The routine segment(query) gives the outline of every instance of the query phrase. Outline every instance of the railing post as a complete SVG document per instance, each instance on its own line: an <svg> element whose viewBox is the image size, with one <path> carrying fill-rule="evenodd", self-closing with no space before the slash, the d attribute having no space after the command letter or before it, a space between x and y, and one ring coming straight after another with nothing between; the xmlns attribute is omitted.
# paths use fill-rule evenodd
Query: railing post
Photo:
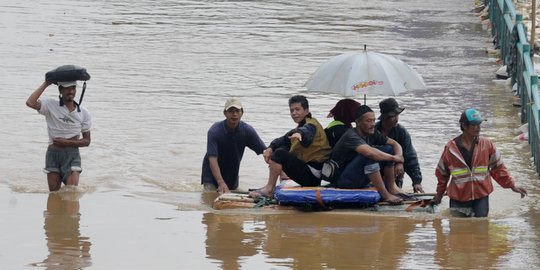
<svg viewBox="0 0 540 270"><path fill-rule="evenodd" d="M524 78L522 82L523 86L521 87L522 91L520 95L522 105L521 108L521 123L531 123L531 117L533 117L531 114L530 105L529 105L532 101L530 97L530 93L532 89L532 76L528 77L527 78L526 74L530 74L532 73L527 73L528 71L525 65L525 61L522 60L521 74L519 75ZM528 43L522 43L520 40L520 44L522 48L522 54L518 56L522 59L526 57L530 57L530 47ZM527 85L529 85L530 89L527 88Z"/></svg>
<svg viewBox="0 0 540 270"><path fill-rule="evenodd" d="M502 21L501 26L501 30L499 34L500 38L500 42L501 46L500 45L502 59L504 64L506 64L509 62L508 55L508 49L506 45L507 43L507 32L506 16L509 12L509 9L507 5L507 2L503 0L503 11L501 15Z"/></svg>
<svg viewBox="0 0 540 270"><path fill-rule="evenodd" d="M528 125L529 139L528 141L531 148L531 152L533 159L537 172L538 172L540 168L540 164L538 144L539 137L538 130L538 123L534 121L536 119L535 115L538 115L538 111L535 114L535 110L538 110L538 107L532 100L529 100L527 104L525 104L527 109L527 113L526 117ZM531 91L538 89L537 85L538 85L538 75L531 75L529 78Z"/></svg>

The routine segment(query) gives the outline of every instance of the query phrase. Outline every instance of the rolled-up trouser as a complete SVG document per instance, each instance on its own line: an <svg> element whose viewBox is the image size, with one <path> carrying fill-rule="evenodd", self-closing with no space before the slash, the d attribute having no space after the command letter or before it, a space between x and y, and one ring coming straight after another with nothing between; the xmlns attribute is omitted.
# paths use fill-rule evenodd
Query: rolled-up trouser
<svg viewBox="0 0 540 270"><path fill-rule="evenodd" d="M481 198L469 201L464 202L450 199L449 203L450 205L451 213L456 216L467 217L487 217L489 212L489 195Z"/></svg>
<svg viewBox="0 0 540 270"><path fill-rule="evenodd" d="M370 183L369 175L376 172L381 171L381 167L382 168L393 165L395 162L385 161L380 161L380 162L367 158L359 153L352 161L348 163L344 169L343 169L335 182L336 187L341 188L366 188ZM393 155L393 148L389 145L384 145L386 146L376 147L381 151Z"/></svg>

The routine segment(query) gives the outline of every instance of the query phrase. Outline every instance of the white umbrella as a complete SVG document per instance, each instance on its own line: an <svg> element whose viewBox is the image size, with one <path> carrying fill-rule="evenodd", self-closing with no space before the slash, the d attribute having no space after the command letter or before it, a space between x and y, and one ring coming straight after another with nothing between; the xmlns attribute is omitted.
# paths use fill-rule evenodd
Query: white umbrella
<svg viewBox="0 0 540 270"><path fill-rule="evenodd" d="M393 56L364 50L363 51L345 53L332 58L320 66L311 76L305 84L307 91L339 94L346 97L353 96L359 94L396 95L409 90L416 90L427 89L421 76L407 64Z"/></svg>

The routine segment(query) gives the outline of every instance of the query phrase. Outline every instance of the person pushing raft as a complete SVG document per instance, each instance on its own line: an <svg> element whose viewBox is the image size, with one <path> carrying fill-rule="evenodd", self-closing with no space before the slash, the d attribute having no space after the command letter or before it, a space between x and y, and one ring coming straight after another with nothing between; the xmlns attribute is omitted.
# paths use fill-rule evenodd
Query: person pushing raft
<svg viewBox="0 0 540 270"><path fill-rule="evenodd" d="M510 175L502 161L500 152L496 149L495 144L489 139L480 135L481 125L484 120L477 110L472 108L464 110L459 121L462 134L449 141L445 146L435 172L438 182L436 195L431 202L435 204L440 204L445 191L450 199L450 207L457 215L469 217L487 217L489 212L489 194L494 191L491 178L504 188L508 188L515 192L520 194L522 198L527 195L527 191L522 187L516 186L514 180Z"/></svg>
<svg viewBox="0 0 540 270"><path fill-rule="evenodd" d="M234 97L226 100L223 112L226 119L213 124L208 131L207 136L207 151L204 157L202 166L201 181L206 191L218 191L220 194L227 193L238 188L239 184L239 174L240 164L246 147L250 148L258 155L264 153L265 145L253 127L247 123L241 120L244 113L244 109L240 99Z"/></svg>

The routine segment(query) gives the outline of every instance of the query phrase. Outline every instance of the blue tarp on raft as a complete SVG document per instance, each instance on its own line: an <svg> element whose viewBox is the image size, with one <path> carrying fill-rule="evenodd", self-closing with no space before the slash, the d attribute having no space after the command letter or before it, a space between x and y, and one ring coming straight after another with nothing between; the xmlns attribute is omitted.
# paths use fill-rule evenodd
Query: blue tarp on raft
<svg viewBox="0 0 540 270"><path fill-rule="evenodd" d="M375 204L381 200L380 194L374 189L343 189L324 187L310 187L290 186L290 180L287 180L280 183L276 188L274 196L280 205L295 205L299 206L306 205L311 205L330 206L334 205L349 206L367 206Z"/></svg>

